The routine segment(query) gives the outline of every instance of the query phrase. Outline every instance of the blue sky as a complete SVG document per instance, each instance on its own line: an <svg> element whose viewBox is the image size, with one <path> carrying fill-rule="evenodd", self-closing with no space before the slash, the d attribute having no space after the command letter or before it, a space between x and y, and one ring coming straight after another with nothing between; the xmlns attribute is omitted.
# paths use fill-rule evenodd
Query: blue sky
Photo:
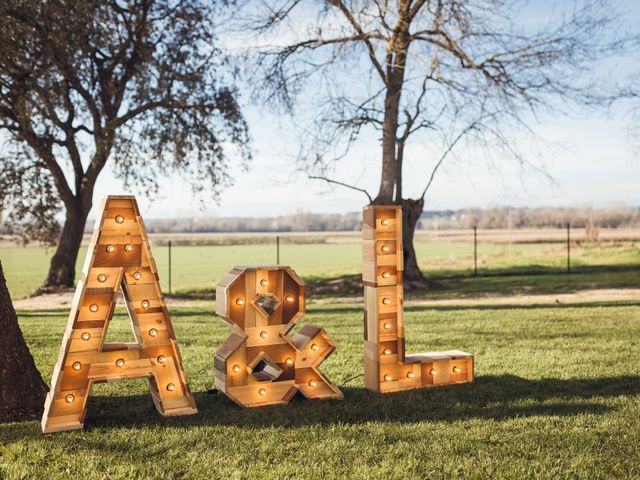
<svg viewBox="0 0 640 480"><path fill-rule="evenodd" d="M529 140L524 139L532 161L543 165L556 182L551 182L531 170L524 171L505 160L499 170L489 170L477 159L477 152L458 150L453 161L444 165L427 196L426 208L434 210L508 205L517 206L589 206L600 207L617 204L640 206L640 151L634 149L628 134L631 123L627 105L619 105L610 111L583 112L576 109L569 110L567 115L544 115L531 125L543 140L528 148ZM246 172L231 156L231 173L235 184L223 191L219 204L208 202L204 211L191 195L190 187L177 178L166 179L164 192L171 192L152 201L139 194L139 201L146 217L221 216L270 216L300 212L347 212L360 210L366 203L366 197L360 193L328 185L295 172L295 155L299 146L294 123L289 119L271 114L252 104L244 96L246 114L253 138L254 158ZM334 172L333 178L366 188L375 195L379 181L380 163L380 148L372 136L357 144ZM421 191L430 170L429 160L422 160L428 151L427 158L438 158L429 145L413 144L405 168L405 192L410 196ZM96 186L96 200L107 194L129 193L107 168ZM640 72L640 55L633 53L606 66L621 76L634 71ZM628 0L616 2L629 13L631 21L636 26L640 25L640 2ZM548 8L549 2L530 2L529 8Z"/></svg>

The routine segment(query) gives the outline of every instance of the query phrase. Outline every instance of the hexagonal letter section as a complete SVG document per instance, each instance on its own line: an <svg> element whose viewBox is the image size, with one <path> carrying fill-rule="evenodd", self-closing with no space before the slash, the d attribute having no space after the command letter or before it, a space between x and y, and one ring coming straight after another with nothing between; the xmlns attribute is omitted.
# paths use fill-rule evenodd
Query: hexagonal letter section
<svg viewBox="0 0 640 480"><path fill-rule="evenodd" d="M322 326L304 325L293 335L288 335L305 314L305 295L304 284L291 268L278 265L268 266L240 266L233 269L219 284L216 291L216 312L231 326L232 332L220 349L216 352L214 360L215 386L241 407L251 407L288 403L298 391L310 399L342 399L344 394L320 371L320 365L335 349L335 343Z"/></svg>

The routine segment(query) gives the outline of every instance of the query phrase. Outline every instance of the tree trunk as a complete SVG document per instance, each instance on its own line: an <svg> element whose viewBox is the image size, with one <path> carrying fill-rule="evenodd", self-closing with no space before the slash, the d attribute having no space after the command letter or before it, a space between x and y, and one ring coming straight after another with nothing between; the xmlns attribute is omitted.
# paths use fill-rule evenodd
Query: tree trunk
<svg viewBox="0 0 640 480"><path fill-rule="evenodd" d="M424 209L424 198L416 199L401 199L399 203L401 204L403 216L403 243L404 265L404 273L403 277L405 285L410 288L426 288L426 279L419 268L413 242L414 240L414 235L417 224Z"/></svg>
<svg viewBox="0 0 640 480"><path fill-rule="evenodd" d="M79 200L73 205L67 205L65 222L61 232L59 241L55 252L52 258L49 271L43 290L47 290L67 287L71 289L74 285L76 261L81 243L86 221L91 205L84 205Z"/></svg>
<svg viewBox="0 0 640 480"><path fill-rule="evenodd" d="M1 333L0 338L0 418L14 419L26 415L33 415L41 413L48 388L37 369L22 335L6 284L2 267L0 262L0 329Z"/></svg>
<svg viewBox="0 0 640 480"><path fill-rule="evenodd" d="M383 125L382 148L382 167L380 189L378 195L373 203L382 204L387 204L392 203L393 199L394 189L398 173L398 169L396 154L396 144L397 140L396 136L398 125L398 115L401 89L396 86L388 86L385 98L385 109Z"/></svg>

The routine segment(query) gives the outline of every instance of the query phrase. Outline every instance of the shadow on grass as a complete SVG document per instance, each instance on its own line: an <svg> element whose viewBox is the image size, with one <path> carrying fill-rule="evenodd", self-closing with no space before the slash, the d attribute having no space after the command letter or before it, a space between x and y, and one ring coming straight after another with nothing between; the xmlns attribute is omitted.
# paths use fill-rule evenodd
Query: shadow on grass
<svg viewBox="0 0 640 480"><path fill-rule="evenodd" d="M344 424L353 425L381 422L385 423L452 422L469 419L497 420L536 416L570 416L582 414L602 414L615 409L605 399L619 396L640 394L640 376L632 376L586 379L551 379L529 380L513 375L477 377L474 383L436 388L412 390L383 395L360 388L344 388L345 400L310 401L298 396L288 405L249 409L238 407L222 393L196 392L195 398L200 413L192 416L162 418L155 410L150 395L116 396L91 396L85 425L87 429L134 428L146 427L163 428L182 428L212 426L227 426L261 428L296 428L313 425L328 426ZM17 423L9 426L5 425L3 434L7 442L36 435L33 424Z"/></svg>

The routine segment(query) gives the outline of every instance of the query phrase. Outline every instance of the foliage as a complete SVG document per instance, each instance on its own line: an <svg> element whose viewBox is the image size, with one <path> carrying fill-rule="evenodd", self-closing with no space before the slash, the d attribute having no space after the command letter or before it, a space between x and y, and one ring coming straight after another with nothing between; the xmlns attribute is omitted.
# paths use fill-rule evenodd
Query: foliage
<svg viewBox="0 0 640 480"><path fill-rule="evenodd" d="M128 184L147 194L157 193L160 179L174 173L189 179L195 191L215 196L228 181L226 146L235 145L244 159L249 159L247 126L240 111L228 58L215 46L214 21L222 2L57 0L43 2L32 0L6 0L0 6L0 104L0 130L8 144L1 154L0 197L3 209L13 225L21 220L26 226L20 231L29 237L55 237L52 219L63 203L67 211L77 212L81 222L90 209L95 183L108 161L112 159L114 173Z"/></svg>

